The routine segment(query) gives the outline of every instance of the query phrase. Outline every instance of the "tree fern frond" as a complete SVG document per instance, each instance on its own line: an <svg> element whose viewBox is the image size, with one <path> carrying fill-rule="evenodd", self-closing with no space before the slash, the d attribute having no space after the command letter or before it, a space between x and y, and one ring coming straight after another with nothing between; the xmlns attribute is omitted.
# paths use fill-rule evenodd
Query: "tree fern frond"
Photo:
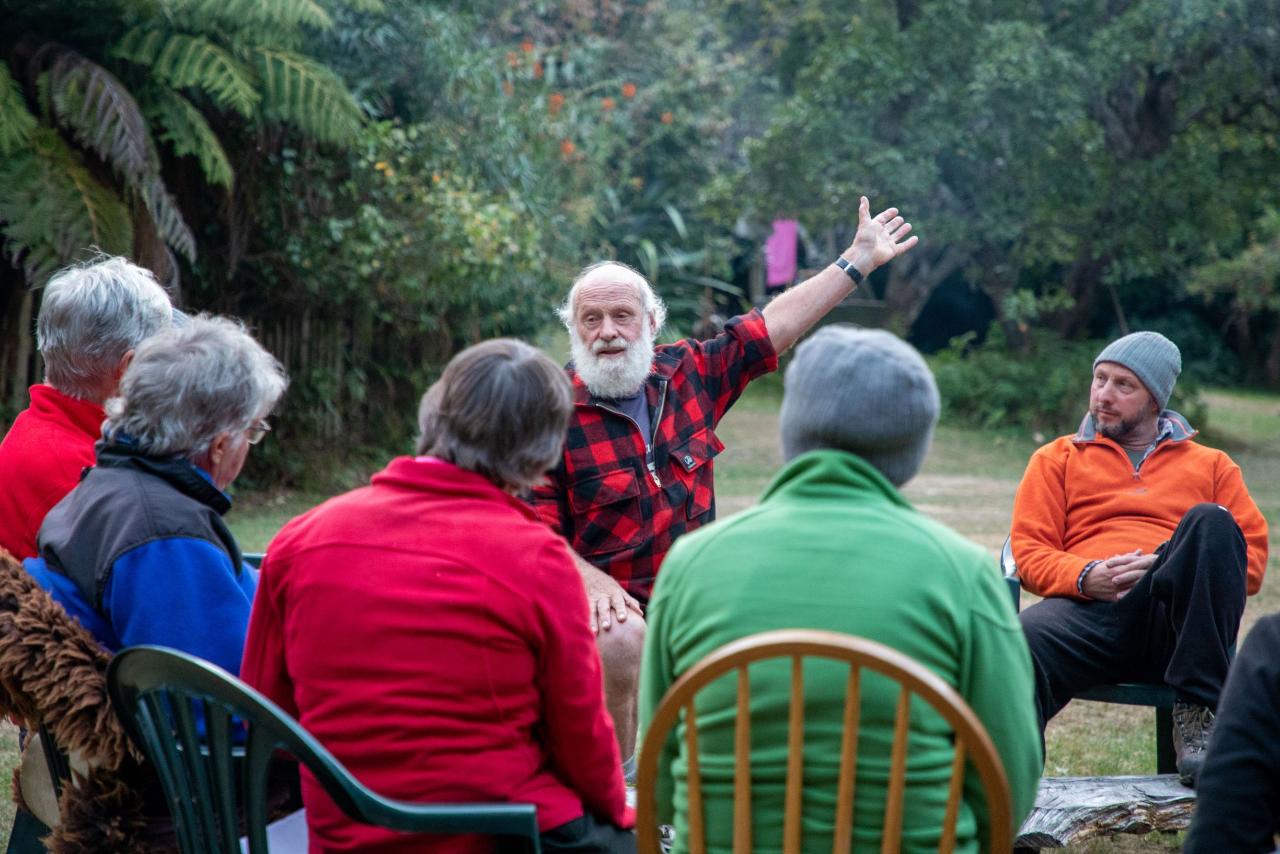
<svg viewBox="0 0 1280 854"><path fill-rule="evenodd" d="M160 173L159 160L146 120L131 93L109 72L71 50L63 48L58 51L46 78L45 86L54 115L60 123L70 128L79 142L99 155L119 176L128 190L144 203L155 221L161 238L194 261L195 255L194 237L165 186Z"/></svg>
<svg viewBox="0 0 1280 854"><path fill-rule="evenodd" d="M28 109L23 94L4 63L0 61L0 155L7 155L27 146L32 132L37 124L37 120Z"/></svg>
<svg viewBox="0 0 1280 854"><path fill-rule="evenodd" d="M159 138L170 145L177 156L195 156L206 178L211 183L231 188L233 180L233 171L223 146L200 111L184 97L172 89L157 86L146 91L143 101L145 113L153 125L159 128Z"/></svg>
<svg viewBox="0 0 1280 854"><path fill-rule="evenodd" d="M340 143L352 140L364 121L363 114L346 87L333 71L307 57L282 51L259 48L254 50L264 93L264 114L269 118L290 121L319 140Z"/></svg>
<svg viewBox="0 0 1280 854"><path fill-rule="evenodd" d="M380 0L321 0L322 4L330 11L343 8L353 10L359 12L368 12L375 13L385 11L385 4Z"/></svg>
<svg viewBox="0 0 1280 854"><path fill-rule="evenodd" d="M203 37L165 31L147 27L137 27L128 31L112 50L112 55L132 63L145 66L159 79L173 87L197 89L206 93L221 107L234 110L247 117L253 114L259 99L251 72L226 50Z"/></svg>
<svg viewBox="0 0 1280 854"><path fill-rule="evenodd" d="M191 28L204 32L217 33L224 31L226 24L247 28L262 27L291 29L300 26L326 30L332 26L332 21L324 6L314 0L162 0L161 4L173 20L181 21Z"/></svg>
<svg viewBox="0 0 1280 854"><path fill-rule="evenodd" d="M157 180L143 184L135 190L150 214L158 232L164 242L181 252L188 260L194 262L196 258L195 238L184 218L175 200L162 182Z"/></svg>
<svg viewBox="0 0 1280 854"><path fill-rule="evenodd" d="M70 129L81 144L95 152L123 178L158 173L158 162L146 120L129 90L107 70L69 49L61 48L47 73L43 84L54 117L58 123Z"/></svg>
<svg viewBox="0 0 1280 854"><path fill-rule="evenodd" d="M29 282L41 281L59 267L76 260L86 249L95 246L115 255L130 252L132 241L132 225L127 206L114 192L94 179L76 151L69 147L53 129L40 127L32 133L30 149L0 160L0 229L5 239L5 253L12 264L21 265Z"/></svg>

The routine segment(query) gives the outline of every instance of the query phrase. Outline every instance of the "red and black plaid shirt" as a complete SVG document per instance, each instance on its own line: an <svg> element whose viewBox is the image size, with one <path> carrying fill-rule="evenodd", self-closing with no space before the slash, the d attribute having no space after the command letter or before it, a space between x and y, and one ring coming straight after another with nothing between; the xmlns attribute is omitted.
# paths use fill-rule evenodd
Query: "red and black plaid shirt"
<svg viewBox="0 0 1280 854"><path fill-rule="evenodd" d="M568 369L574 388L575 404L562 459L545 484L535 489L530 500L537 511L585 559L611 574L631 595L646 603L663 558L677 537L715 519L713 457L724 448L713 429L753 378L777 369L778 360L759 309L730 320L721 334L708 341L687 340L657 347L645 390L654 432L651 457L646 457L645 440L634 421L591 396L571 364Z"/></svg>

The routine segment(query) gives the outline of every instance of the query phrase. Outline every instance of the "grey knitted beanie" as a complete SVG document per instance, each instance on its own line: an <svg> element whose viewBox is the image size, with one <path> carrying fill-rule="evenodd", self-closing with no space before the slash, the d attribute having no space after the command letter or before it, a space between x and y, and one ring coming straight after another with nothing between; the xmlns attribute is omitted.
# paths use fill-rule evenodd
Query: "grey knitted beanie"
<svg viewBox="0 0 1280 854"><path fill-rule="evenodd" d="M939 394L932 373L920 354L900 338L884 330L867 330L845 325L829 325L819 330L799 346L785 376L780 426L785 461L814 449L839 449L859 455L883 474L895 487L909 481L921 469L940 410Z"/></svg>
<svg viewBox="0 0 1280 854"><path fill-rule="evenodd" d="M1114 362L1132 371L1140 380L1155 400L1160 410L1165 409L1181 369L1181 358L1179 348L1170 340L1157 332L1139 331L1122 337L1108 344L1095 359L1094 368L1101 362Z"/></svg>

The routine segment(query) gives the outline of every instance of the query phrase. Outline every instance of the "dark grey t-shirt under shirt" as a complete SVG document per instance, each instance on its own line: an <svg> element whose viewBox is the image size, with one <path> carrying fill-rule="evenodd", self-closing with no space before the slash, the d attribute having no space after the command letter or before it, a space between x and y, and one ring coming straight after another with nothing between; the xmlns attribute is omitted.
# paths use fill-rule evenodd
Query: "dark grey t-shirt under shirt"
<svg viewBox="0 0 1280 854"><path fill-rule="evenodd" d="M619 411L631 418L639 427L644 439L646 448L650 446L651 436L651 423L646 394L643 388L637 394L624 398L618 398L606 401Z"/></svg>

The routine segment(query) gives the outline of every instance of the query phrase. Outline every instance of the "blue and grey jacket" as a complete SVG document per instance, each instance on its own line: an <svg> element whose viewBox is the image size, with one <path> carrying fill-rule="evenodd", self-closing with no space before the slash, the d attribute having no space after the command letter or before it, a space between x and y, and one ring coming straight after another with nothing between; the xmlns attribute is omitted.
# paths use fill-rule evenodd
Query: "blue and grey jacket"
<svg viewBox="0 0 1280 854"><path fill-rule="evenodd" d="M180 456L146 456L127 440L96 445L97 465L85 471L80 484L47 514L38 536L40 556L23 562L28 572L110 651L142 643L170 646L201 657L237 674L257 579L256 572L243 564L240 549L221 516L230 508L230 499L214 485L207 474Z"/></svg>

